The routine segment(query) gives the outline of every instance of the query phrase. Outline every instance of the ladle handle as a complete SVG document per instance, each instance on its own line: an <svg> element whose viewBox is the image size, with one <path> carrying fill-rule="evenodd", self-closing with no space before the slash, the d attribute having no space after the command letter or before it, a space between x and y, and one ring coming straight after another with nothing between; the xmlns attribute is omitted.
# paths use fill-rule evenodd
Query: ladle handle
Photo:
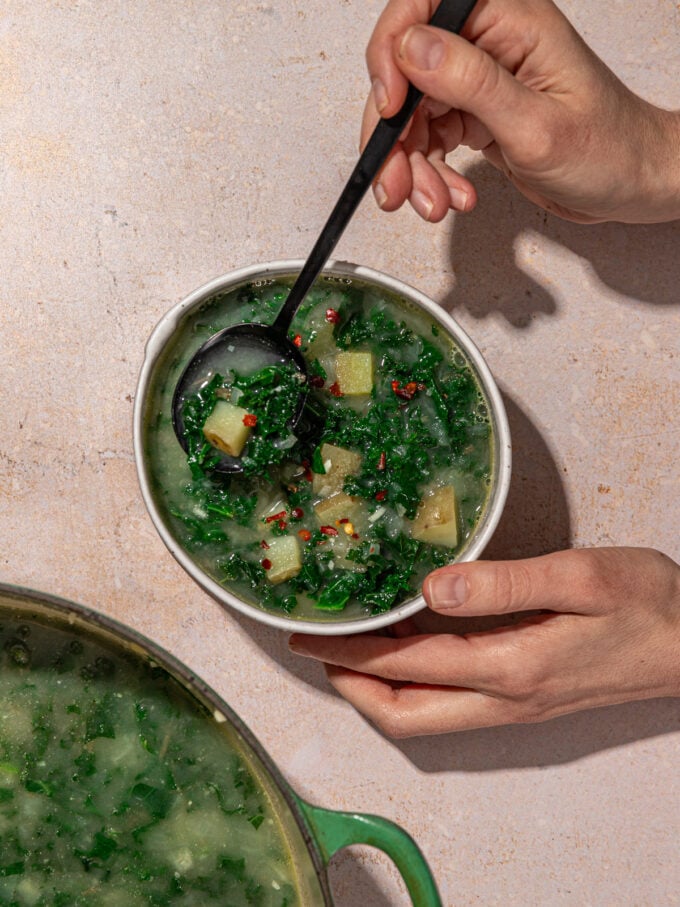
<svg viewBox="0 0 680 907"><path fill-rule="evenodd" d="M400 110L390 118L380 119L368 141L331 214L322 230L284 304L273 324L274 329L285 335L299 306L327 261L363 197L385 161L414 112L422 97L422 92L409 83L405 101ZM477 0L442 0L430 20L430 25L456 33L460 32Z"/></svg>

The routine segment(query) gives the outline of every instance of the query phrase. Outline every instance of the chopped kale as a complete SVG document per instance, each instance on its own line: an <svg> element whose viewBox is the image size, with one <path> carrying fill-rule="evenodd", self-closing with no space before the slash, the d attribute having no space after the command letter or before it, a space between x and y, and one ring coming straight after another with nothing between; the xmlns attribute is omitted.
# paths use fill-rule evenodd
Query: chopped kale
<svg viewBox="0 0 680 907"><path fill-rule="evenodd" d="M316 605L319 609L335 611L344 609L352 595L360 589L363 583L363 574L346 571L337 571L323 589L317 600Z"/></svg>
<svg viewBox="0 0 680 907"><path fill-rule="evenodd" d="M277 365L264 368L249 376L235 375L229 387L239 390L238 405L258 417L242 458L244 475L261 475L270 467L294 455L292 448L281 444L291 435L290 426L298 409L302 388L299 373L293 365L281 366Z"/></svg>
<svg viewBox="0 0 680 907"><path fill-rule="evenodd" d="M340 611L357 602L370 613L383 613L416 593L426 572L450 562L456 551L412 538L409 527L429 489L453 474L466 492L459 499L458 523L463 539L468 536L480 512L490 474L490 423L478 383L466 360L443 341L436 325L418 332L387 299L370 303L360 286L331 286L303 303L293 329L302 351L315 349L308 359L310 389L294 437L288 429L300 398L299 375L293 370L271 365L249 376L232 373L228 381L217 375L185 405L191 479L183 489L192 506L171 511L186 528L190 551L210 550L222 583L233 585L261 607L291 613L301 600L324 612ZM218 454L203 438L203 424L219 398L227 395L254 417L251 434L242 455L243 476L226 476L213 471ZM325 525L314 516L326 467L321 449L325 443L360 456L360 466L338 485L329 477L330 487L360 501L359 532L347 517ZM375 362L374 382L369 404L344 396L334 373L333 357L322 345L329 342L345 352L372 350ZM296 536L300 562L293 576L278 584L268 579L267 540ZM257 310L258 291L244 287L239 300L247 319L266 321L263 310ZM277 291L264 308L273 320L285 295ZM324 319L332 324L332 332L319 330Z"/></svg>
<svg viewBox="0 0 680 907"><path fill-rule="evenodd" d="M217 463L219 459L219 453L208 443L203 434L203 425L215 406L217 399L216 391L224 384L221 376L216 374L206 385L184 401L182 409L183 433L187 446L187 461L194 478L198 478Z"/></svg>

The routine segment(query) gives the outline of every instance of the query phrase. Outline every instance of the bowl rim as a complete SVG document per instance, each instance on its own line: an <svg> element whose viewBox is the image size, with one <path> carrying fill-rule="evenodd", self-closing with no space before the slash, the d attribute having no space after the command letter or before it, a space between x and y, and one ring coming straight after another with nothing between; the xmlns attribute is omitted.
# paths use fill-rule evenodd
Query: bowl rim
<svg viewBox="0 0 680 907"><path fill-rule="evenodd" d="M148 462L144 454L144 419L147 396L156 362L185 316L213 296L253 279L281 277L299 272L305 261L300 259L283 259L237 268L202 284L173 306L159 320L147 341L134 399L133 414L133 449L138 480L143 500L155 528L168 550L197 585L219 602L260 623L286 631L320 635L342 635L379 630L412 616L427 607L422 593L388 612L362 618L319 621L280 615L242 600L207 575L176 541L166 525L152 494ZM369 267L331 259L323 269L322 276L346 277L379 286L414 303L424 310L458 342L474 367L495 418L495 462L496 481L483 520L457 562L476 560L496 529L508 495L512 464L512 449L507 415L500 391L486 362L477 346L453 317L440 306L420 291L402 280Z"/></svg>

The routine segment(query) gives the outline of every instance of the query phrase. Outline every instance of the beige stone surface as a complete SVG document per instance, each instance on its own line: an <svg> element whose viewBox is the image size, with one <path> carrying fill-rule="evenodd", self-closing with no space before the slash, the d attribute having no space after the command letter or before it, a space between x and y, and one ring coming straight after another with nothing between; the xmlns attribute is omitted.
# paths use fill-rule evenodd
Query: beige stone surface
<svg viewBox="0 0 680 907"><path fill-rule="evenodd" d="M330 690L319 667L289 655L285 635L226 612L198 589L169 556L150 523L138 491L131 442L132 403L146 339L162 313L196 286L239 265L307 254L355 160L366 81L364 47L382 4L377 0L266 0L260 3L168 0L3 0L0 20L0 580L65 596L111 614L167 647L221 693L252 728L299 793L322 805L385 814L412 832L432 865L446 905L651 905L680 904L680 706L673 700L645 702L567 717L541 726L505 728L397 743L384 739ZM530 555L570 544L652 544L679 558L680 225L579 227L550 218L525 201L473 154L460 153L459 165L476 178L481 201L475 214L425 226L407 209L387 217L367 199L337 249L337 257L378 268L414 284L451 311L480 345L506 396L517 458L509 504L489 553L505 556ZM569 0L562 5L603 58L639 92L665 106L680 107L680 14L677 3ZM339 907L389 907L408 903L390 862L370 849L355 849L335 858L331 873Z"/></svg>

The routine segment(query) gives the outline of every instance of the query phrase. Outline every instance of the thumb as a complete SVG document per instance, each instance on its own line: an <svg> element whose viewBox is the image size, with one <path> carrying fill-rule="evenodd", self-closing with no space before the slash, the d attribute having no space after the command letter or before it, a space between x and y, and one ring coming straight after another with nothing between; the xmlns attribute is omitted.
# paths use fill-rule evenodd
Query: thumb
<svg viewBox="0 0 680 907"><path fill-rule="evenodd" d="M451 616L468 616L495 615L524 611L545 610L588 613L594 611L593 588L593 564L584 552L563 551L535 558L511 561L481 561L457 564L434 571L424 580L423 593L430 608L434 611Z"/></svg>
<svg viewBox="0 0 680 907"><path fill-rule="evenodd" d="M530 123L536 112L537 93L521 84L514 76L494 60L489 54L457 35L425 25L413 25L396 42L396 64L408 80L428 96L449 106L472 114L484 124L500 144L506 147L512 144L518 132L518 125L525 117L525 122Z"/></svg>

